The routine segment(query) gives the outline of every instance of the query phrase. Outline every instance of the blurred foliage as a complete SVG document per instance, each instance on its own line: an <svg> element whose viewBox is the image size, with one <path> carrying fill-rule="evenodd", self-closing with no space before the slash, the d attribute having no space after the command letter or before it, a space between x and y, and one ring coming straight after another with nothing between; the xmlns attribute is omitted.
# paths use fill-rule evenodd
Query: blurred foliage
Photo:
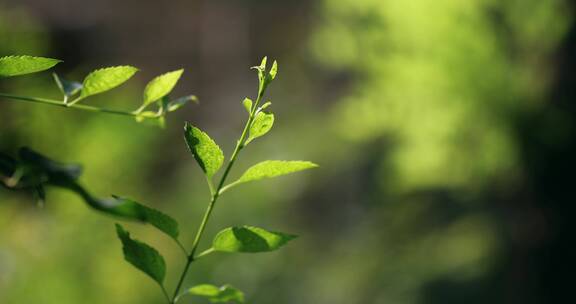
<svg viewBox="0 0 576 304"><path fill-rule="evenodd" d="M248 303L352 304L359 303L431 304L442 303L507 303L505 269L511 236L500 205L522 181L521 146L514 131L519 117L542 110L551 85L554 54L573 17L562 0L437 0L321 0L318 4L307 40L296 28L296 39L285 33L265 34L267 29L287 30L287 26L273 26L275 17L249 19L260 29L252 33L256 39L272 36L281 47L283 72L274 106L283 114L274 124L274 140L262 140L252 156L239 160L238 172L264 155L297 155L317 161L323 169L307 180L285 179L269 185L250 185L221 202L232 209L218 214L207 233L213 235L224 223L249 224L278 227L302 236L289 249L263 258L227 257L216 265L208 258L195 266L189 283L229 283L246 292ZM84 180L98 195L121 194L168 212L194 229L209 193L192 185L203 178L194 170L181 138L181 116L173 116L164 131L135 124L129 120L0 101L0 151L8 153L20 146L30 146L54 158L85 164ZM45 209L36 209L30 199L0 190L0 303L158 303L159 299L151 282L122 263L120 247L109 219L93 214L77 198L57 191L49 192ZM51 55L48 34L26 11L0 8L0 54ZM24 78L0 84L1 91L36 93L48 92L49 76ZM129 227L137 237L144 236L164 251L167 260L178 258L178 248L143 226ZM116 100L98 99L99 104L119 104L140 98L134 87L127 86ZM192 110L185 112L187 120L220 126L217 116L200 116ZM254 9L251 2L218 1L218 5L235 10ZM289 6L288 2L277 1L269 3L276 15ZM552 142L566 130L559 128L542 135ZM241 99L226 102L226 106L240 106ZM216 131L215 138L230 137L234 135ZM552 118L562 123L562 114ZM67 72L83 74L87 69ZM212 282L197 281L208 276ZM191 238L190 230L181 232Z"/></svg>
<svg viewBox="0 0 576 304"><path fill-rule="evenodd" d="M536 110L549 80L545 75L549 57L564 33L569 19L561 1L494 1L486 0L464 1L453 0L429 1L379 1L334 0L324 2L323 26L316 32L312 40L315 58L328 67L353 73L357 81L334 110L334 124L341 134L353 141L360 142L388 134L394 142L394 150L390 156L394 178L391 189L400 189L435 186L482 186L485 182L515 169L517 153L511 128L512 117L520 112Z"/></svg>
<svg viewBox="0 0 576 304"><path fill-rule="evenodd" d="M344 86L338 89L341 98L330 111L329 123L340 140L322 151L339 150L340 159L322 166L356 166L335 174L357 173L346 190L334 195L315 194L317 199L349 199L344 206L357 213L346 227L337 229L348 233L333 244L331 258L317 256L322 265L310 272L301 293L319 297L313 300L297 299L303 303L505 303L503 291L489 286L501 284L498 269L506 255L508 236L495 210L495 204L510 195L523 172L515 130L518 118L541 109L549 87L552 58L572 19L563 1L470 1L444 0L438 1L324 0L320 25L311 38L312 54L328 74L344 75ZM446 286L452 286L444 296L434 297L428 290L441 290ZM330 188L347 182L333 179ZM358 204L368 205L358 209Z"/></svg>

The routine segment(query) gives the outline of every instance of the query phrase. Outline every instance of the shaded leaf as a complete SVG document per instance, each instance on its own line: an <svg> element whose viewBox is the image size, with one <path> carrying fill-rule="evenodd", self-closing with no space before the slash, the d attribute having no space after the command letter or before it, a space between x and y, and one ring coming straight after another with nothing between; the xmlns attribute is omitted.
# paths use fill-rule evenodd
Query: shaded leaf
<svg viewBox="0 0 576 304"><path fill-rule="evenodd" d="M217 144L204 132L186 122L185 129L185 137L187 145L189 149L200 166L207 176L211 177L219 170L223 163L224 159L223 153Z"/></svg>
<svg viewBox="0 0 576 304"><path fill-rule="evenodd" d="M180 78L184 70L180 69L175 71L169 72L162 75L158 76L149 82L145 88L144 93L144 98L143 105L144 107L159 100L170 93Z"/></svg>
<svg viewBox="0 0 576 304"><path fill-rule="evenodd" d="M258 112L250 128L249 132L249 136L246 143L247 144L256 138L260 137L264 135L269 132L273 125L274 121L274 115L271 113Z"/></svg>
<svg viewBox="0 0 576 304"><path fill-rule="evenodd" d="M242 227L233 227L227 228L219 232L214 238L212 247L217 251L226 252L243 252L250 253L274 251L286 244L289 241L297 237L296 236L277 232L272 232L261 228L250 226L244 226Z"/></svg>
<svg viewBox="0 0 576 304"><path fill-rule="evenodd" d="M4 177L9 177L13 174L16 169L17 165L17 161L12 157L8 155L1 152L0 153L0 174Z"/></svg>
<svg viewBox="0 0 576 304"><path fill-rule="evenodd" d="M150 224L174 239L178 239L179 231L178 223L171 217L159 211L129 199L117 197L114 197L109 199L98 199L92 198L93 207L110 215L118 216L126 219L140 221Z"/></svg>
<svg viewBox="0 0 576 304"><path fill-rule="evenodd" d="M34 73L46 70L51 68L62 61L50 58L29 56L6 56L0 58L0 77L8 77Z"/></svg>
<svg viewBox="0 0 576 304"><path fill-rule="evenodd" d="M117 234L122 243L123 247L124 259L135 267L145 273L150 277L161 285L162 285L165 277L166 267L164 259L156 249L140 241L131 238L129 233L120 225L116 223Z"/></svg>
<svg viewBox="0 0 576 304"><path fill-rule="evenodd" d="M201 284L203 285L198 285L191 288L187 291L192 295L199 296L207 298L211 303L220 303L231 302L244 303L244 293L228 284L218 287L214 285L206 284Z"/></svg>
<svg viewBox="0 0 576 304"><path fill-rule="evenodd" d="M130 79L138 70L137 68L130 66L114 66L116 67L111 67L99 69L92 72L84 79L82 92L81 93L81 97L83 98L108 91L120 85Z"/></svg>
<svg viewBox="0 0 576 304"><path fill-rule="evenodd" d="M38 171L40 171L47 175L50 180L77 180L82 173L82 166L75 164L67 164L55 161L27 147L24 147L19 150L19 156L22 162L29 166L34 167Z"/></svg>
<svg viewBox="0 0 576 304"><path fill-rule="evenodd" d="M69 97L74 95L78 93L82 88L83 87L81 83L73 81L69 81L61 77L55 73L53 73L53 76L56 83L58 87L64 96Z"/></svg>

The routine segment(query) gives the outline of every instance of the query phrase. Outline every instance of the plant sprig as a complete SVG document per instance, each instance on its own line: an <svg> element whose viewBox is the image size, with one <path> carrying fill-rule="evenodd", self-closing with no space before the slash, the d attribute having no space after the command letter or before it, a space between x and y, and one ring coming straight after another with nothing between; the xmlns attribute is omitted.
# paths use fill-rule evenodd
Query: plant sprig
<svg viewBox="0 0 576 304"><path fill-rule="evenodd" d="M165 116L170 112L175 111L189 102L198 102L197 96L190 95L171 100L168 96L179 80L184 70L182 69L166 73L151 80L147 85L144 91L142 105L134 111L125 111L102 108L79 103L89 97L109 91L121 85L130 79L139 70L131 66L116 66L98 69L88 74L82 83L66 79L53 72L54 82L62 94L62 100L51 99L16 95L12 94L0 93L0 97L13 100L38 103L80 110L133 117L139 122L147 120L156 121L160 126L164 125ZM17 76L40 72L50 69L62 61L50 58L29 56L6 56L0 58L0 78ZM158 106L155 111L144 111L154 104Z"/></svg>
<svg viewBox="0 0 576 304"><path fill-rule="evenodd" d="M276 232L268 231L262 228L248 226L227 228L221 231L215 236L211 247L196 255L206 227L219 197L226 190L242 182L248 182L267 177L272 177L316 167L316 165L310 162L293 162L269 162L270 166L261 166L259 173L253 174L254 170L248 169L239 180L228 185L225 184L233 166L243 148L255 139L266 134L272 127L274 115L262 112L270 103L260 106L262 99L269 84L275 79L278 68L276 60L268 72L266 68L266 56L260 65L254 68L258 71L259 85L258 94L255 102L248 98L244 99L243 104L248 113L248 118L240 136L219 180L214 187L213 177L222 167L224 158L222 152L216 143L204 132L188 123L185 126L185 138L189 149L206 176L211 195L209 203L197 231L185 266L182 272L170 303L175 303L182 295L180 291L192 263L199 258L215 252L263 252L276 250L297 236ZM225 285L219 288L211 285L200 285L189 289L183 293L204 296L213 302L235 301L243 304L243 294L229 285ZM229 293L238 296L232 298L222 297ZM202 290L206 292L197 291Z"/></svg>
<svg viewBox="0 0 576 304"><path fill-rule="evenodd" d="M82 170L78 166L59 163L26 148L20 150L19 160L0 153L0 184L12 190L31 190L43 201L45 197L44 186L54 186L67 189L79 195L90 207L121 219L140 221L151 225L171 238L184 253L186 261L172 294L168 293L164 282L166 275L166 261L158 250L147 244L132 237L129 231L116 223L116 232L122 244L125 260L154 280L159 286L168 304L174 304L186 294L205 298L213 303L229 302L244 303L244 293L231 285L225 284L220 287L209 284L198 285L182 290L192 262L216 252L231 253L257 253L277 250L296 237L295 235L267 230L263 228L247 225L235 227L227 227L216 234L208 248L199 252L200 244L216 203L221 195L233 187L244 183L283 175L317 167L314 163L303 161L283 161L271 160L260 162L247 169L236 181L225 184L241 151L249 144L270 131L274 122L274 114L263 111L272 104L267 102L260 106L267 87L276 77L278 67L275 60L270 70L266 70L266 56L260 65L253 68L257 70L259 82L258 94L254 102L247 97L242 103L248 114L243 130L216 184L213 177L223 168L225 155L213 139L206 133L189 123L184 124L184 138L189 150L205 175L210 193L210 199L194 237L190 250L186 249L179 240L179 223L171 217L161 212L126 198L114 197L107 199L96 198L77 182ZM143 109L159 97L169 107L165 97L181 75L180 70L162 75L151 81L145 90L144 105L136 112L144 114ZM82 86L85 91L70 106L83 106L75 104L85 97L102 92L104 87L93 84L104 77L108 86L119 85L134 70L114 69L115 78L107 78L108 72L97 71L93 76L89 75ZM79 86L55 77L63 92L77 91ZM0 74L7 70L0 65Z"/></svg>

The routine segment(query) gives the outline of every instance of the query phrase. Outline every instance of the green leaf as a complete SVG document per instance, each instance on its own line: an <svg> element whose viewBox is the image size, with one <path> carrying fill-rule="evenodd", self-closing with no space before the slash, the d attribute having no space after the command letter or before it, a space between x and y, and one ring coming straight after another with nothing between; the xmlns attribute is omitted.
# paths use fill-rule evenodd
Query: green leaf
<svg viewBox="0 0 576 304"><path fill-rule="evenodd" d="M244 107L249 114L251 114L252 110L253 101L249 98L245 98L242 103Z"/></svg>
<svg viewBox="0 0 576 304"><path fill-rule="evenodd" d="M159 211L141 204L132 200L125 198L114 197L113 199L106 200L106 203L102 204L102 211L129 219L142 221L150 224L171 237L177 239L179 235L179 230L178 223L171 217Z"/></svg>
<svg viewBox="0 0 576 304"><path fill-rule="evenodd" d="M276 60L275 60L270 70L268 76L269 74L270 81L275 79L277 74L278 69L278 65Z"/></svg>
<svg viewBox="0 0 576 304"><path fill-rule="evenodd" d="M8 178L13 175L18 165L18 164L17 160L10 156L1 152L0 153L0 174L3 175L2 177Z"/></svg>
<svg viewBox="0 0 576 304"><path fill-rule="evenodd" d="M96 197L79 184L78 180L82 172L81 166L73 164L68 164L55 161L31 149L24 147L19 150L19 161L7 155L0 153L0 179L12 177L20 167L22 174L20 180L22 184L18 186L24 186L29 189L33 189L42 199L43 195L43 186L48 185L63 188L73 192L80 196L89 206L104 213L124 219L144 222L150 224L166 234L176 240L179 235L179 230L178 223L171 217L161 212L129 199L116 197L104 199Z"/></svg>
<svg viewBox="0 0 576 304"><path fill-rule="evenodd" d="M192 295L199 296L207 298L211 303L224 303L233 301L239 303L244 303L244 293L228 284L218 287L214 285L206 284L201 284L203 285L198 285L191 288L187 291Z"/></svg>
<svg viewBox="0 0 576 304"><path fill-rule="evenodd" d="M189 96L184 96L171 101L168 103L167 110L168 112L172 112L177 110L182 107L189 102L198 102L198 98L194 95L187 95Z"/></svg>
<svg viewBox="0 0 576 304"><path fill-rule="evenodd" d="M269 107L272 103L269 101L265 103L259 108L262 110L263 110Z"/></svg>
<svg viewBox="0 0 576 304"><path fill-rule="evenodd" d="M34 73L46 70L51 68L62 61L50 58L41 57L25 56L6 56L0 58L0 77L8 77Z"/></svg>
<svg viewBox="0 0 576 304"><path fill-rule="evenodd" d="M158 76L149 82L145 88L144 93L144 98L143 105L144 107L159 100L170 93L179 80L184 70L180 69L175 71L169 72L162 75Z"/></svg>
<svg viewBox="0 0 576 304"><path fill-rule="evenodd" d="M271 113L258 112L250 128L249 132L249 136L246 142L246 144L250 143L253 140L264 135L269 132L273 125L274 121L274 115Z"/></svg>
<svg viewBox="0 0 576 304"><path fill-rule="evenodd" d="M135 120L138 122L142 122L148 119L155 119L159 117L157 112L151 111L146 111L138 113L137 112L137 116L135 116Z"/></svg>
<svg viewBox="0 0 576 304"><path fill-rule="evenodd" d="M277 61L274 61L271 68L269 72L266 72L267 61L267 57L264 57L261 62L260 66L251 67L252 69L256 69L258 73L259 85L258 95L261 99L267 87L276 77L278 70L278 65Z"/></svg>
<svg viewBox="0 0 576 304"><path fill-rule="evenodd" d="M224 159L223 153L217 144L204 132L186 122L185 129L185 137L187 145L189 149L200 166L207 176L211 177L219 170L223 163Z"/></svg>
<svg viewBox="0 0 576 304"><path fill-rule="evenodd" d="M229 186L242 183L258 180L265 178L270 178L304 170L314 168L319 166L311 162L305 161L289 161L268 160L259 163L253 166L246 170L242 176L236 181Z"/></svg>
<svg viewBox="0 0 576 304"><path fill-rule="evenodd" d="M81 98L85 98L94 95L99 94L112 89L120 85L130 79L138 70L137 68L130 66L114 66L116 67L111 67L99 69L92 72L84 79L82 92L81 93Z"/></svg>
<svg viewBox="0 0 576 304"><path fill-rule="evenodd" d="M150 224L174 239L177 240L179 234L179 230L178 223L171 217L159 211L149 207L142 205L140 205L142 209L144 216L144 221Z"/></svg>
<svg viewBox="0 0 576 304"><path fill-rule="evenodd" d="M267 56L265 56L261 61L261 63L259 67L257 68L262 72L266 70L267 62Z"/></svg>
<svg viewBox="0 0 576 304"><path fill-rule="evenodd" d="M72 81L69 81L61 77L55 73L53 73L53 76L56 83L58 87L62 93L65 97L70 97L78 93L82 88L83 87L81 83Z"/></svg>
<svg viewBox="0 0 576 304"><path fill-rule="evenodd" d="M278 249L291 240L296 239L295 235L286 234L278 232L272 232L261 228L250 226L243 226L241 227L233 227L227 228L219 232L214 238L212 247L213 247L215 251L226 252L237 252L252 253L273 251Z"/></svg>
<svg viewBox="0 0 576 304"><path fill-rule="evenodd" d="M59 162L51 159L27 147L24 147L19 149L18 153L20 158L24 164L29 167L33 167L36 171L42 172L50 182L58 181L77 180L82 173L82 166L75 164L68 164Z"/></svg>
<svg viewBox="0 0 576 304"><path fill-rule="evenodd" d="M127 261L135 267L145 273L162 286L165 277L166 269L166 265L164 259L156 249L140 241L132 239L129 234L121 225L117 224L116 225L117 234L123 245L123 251L125 260Z"/></svg>
<svg viewBox="0 0 576 304"><path fill-rule="evenodd" d="M125 220L139 221L150 224L166 234L176 240L179 235L179 230L178 223L171 217L159 211L139 203L130 199L115 196L106 199L94 197L78 184L69 182L67 185L59 185L75 192L83 198L89 206L108 215L115 216Z"/></svg>

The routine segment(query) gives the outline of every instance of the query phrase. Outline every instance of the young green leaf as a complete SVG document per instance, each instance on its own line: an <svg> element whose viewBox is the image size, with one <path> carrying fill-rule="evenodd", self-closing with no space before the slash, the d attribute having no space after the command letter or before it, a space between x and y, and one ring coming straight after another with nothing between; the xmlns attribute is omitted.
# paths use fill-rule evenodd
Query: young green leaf
<svg viewBox="0 0 576 304"><path fill-rule="evenodd" d="M206 298L212 303L227 303L229 302L244 303L244 293L228 284L220 287L208 284L203 284L192 287L188 291L189 294Z"/></svg>
<svg viewBox="0 0 576 304"><path fill-rule="evenodd" d="M70 97L78 93L82 88L83 87L81 83L72 81L69 81L61 77L55 73L53 73L53 76L56 83L58 87L62 93L65 97Z"/></svg>
<svg viewBox="0 0 576 304"><path fill-rule="evenodd" d="M165 277L166 269L166 265L164 259L156 249L140 241L131 238L129 233L120 225L116 223L117 234L123 245L123 251L125 260L146 274L162 286Z"/></svg>
<svg viewBox="0 0 576 304"><path fill-rule="evenodd" d="M278 65L276 60L275 60L270 70L268 75L270 79L270 81L275 79L277 74L278 69Z"/></svg>
<svg viewBox="0 0 576 304"><path fill-rule="evenodd" d="M62 61L50 58L29 56L6 56L0 58L0 77L8 77L34 73L46 70L51 68Z"/></svg>
<svg viewBox="0 0 576 304"><path fill-rule="evenodd" d="M317 167L319 166L309 161L289 161L268 160L259 163L247 169L239 179L232 183L222 188L221 193L232 187L242 183L258 180L265 178L270 178Z"/></svg>
<svg viewBox="0 0 576 304"><path fill-rule="evenodd" d="M246 144L250 143L253 140L264 135L269 132L273 125L274 121L274 115L271 113L258 112L249 130L249 136L246 142Z"/></svg>
<svg viewBox="0 0 576 304"><path fill-rule="evenodd" d="M244 107L248 113L249 114L251 114L252 110L253 101L249 98L245 98L242 103Z"/></svg>
<svg viewBox="0 0 576 304"><path fill-rule="evenodd" d="M219 232L214 238L212 247L215 251L226 252L237 252L252 253L273 251L278 249L290 241L296 238L298 236L276 232L272 232L258 227L248 226L243 226L241 227L233 227L227 228Z"/></svg>
<svg viewBox="0 0 576 304"><path fill-rule="evenodd" d="M267 62L267 58L265 55L262 60L260 66L252 67L257 70L258 74L259 84L258 96L260 97L263 95L267 85L267 81L266 80L267 78L265 73Z"/></svg>
<svg viewBox="0 0 576 304"><path fill-rule="evenodd" d="M175 71L169 72L162 75L158 76L149 82L145 88L144 93L143 108L159 100L170 93L180 78L184 70L180 69Z"/></svg>
<svg viewBox="0 0 576 304"><path fill-rule="evenodd" d="M264 72L266 70L267 62L267 56L266 56L262 58L261 63L260 65L256 67L259 71Z"/></svg>
<svg viewBox="0 0 576 304"><path fill-rule="evenodd" d="M83 86L81 93L81 98L86 98L86 97L102 93L112 89L122 84L131 78L138 70L137 68L130 66L114 66L116 67L111 67L99 69L92 72L84 79Z"/></svg>
<svg viewBox="0 0 576 304"><path fill-rule="evenodd" d="M260 108L262 110L263 110L269 107L272 103L269 101L265 102Z"/></svg>
<svg viewBox="0 0 576 304"><path fill-rule="evenodd" d="M157 112L151 111L146 111L142 112L136 114L135 119L137 122L142 122L148 119L155 119L159 117Z"/></svg>
<svg viewBox="0 0 576 304"><path fill-rule="evenodd" d="M176 99L169 102L167 106L167 110L168 112L172 112L177 110L182 107L189 102L198 102L198 98L194 95L187 95L189 96L184 96Z"/></svg>
<svg viewBox="0 0 576 304"><path fill-rule="evenodd" d="M186 122L185 129L185 139L188 147L199 165L208 177L212 177L220 168L222 165L224 160L224 156L222 151L216 143L204 132Z"/></svg>

